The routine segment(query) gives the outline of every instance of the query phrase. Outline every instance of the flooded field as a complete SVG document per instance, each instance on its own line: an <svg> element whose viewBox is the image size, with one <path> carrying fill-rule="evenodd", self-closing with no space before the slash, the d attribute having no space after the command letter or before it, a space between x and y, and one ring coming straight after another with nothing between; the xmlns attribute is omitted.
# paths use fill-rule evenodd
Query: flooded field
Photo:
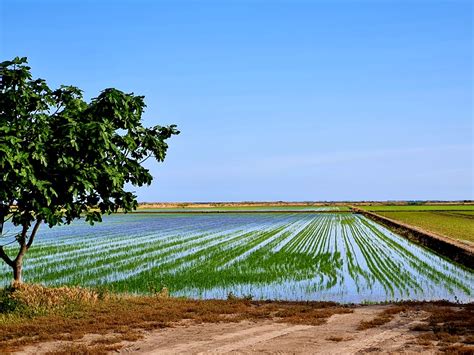
<svg viewBox="0 0 474 355"><path fill-rule="evenodd" d="M428 300L443 299L462 302L473 302L474 273L400 237L365 217L349 213L211 214L140 214L106 216L104 222L92 227L81 221L65 226L52 229L42 226L35 244L24 259L24 281L55 285L103 286L112 290L136 293L150 293L167 286L172 295L200 298L226 298L231 293L236 296L251 296L255 299L310 300L329 300L339 302L374 302L398 300ZM0 282L5 285L11 280L10 271L3 263L0 272Z"/></svg>

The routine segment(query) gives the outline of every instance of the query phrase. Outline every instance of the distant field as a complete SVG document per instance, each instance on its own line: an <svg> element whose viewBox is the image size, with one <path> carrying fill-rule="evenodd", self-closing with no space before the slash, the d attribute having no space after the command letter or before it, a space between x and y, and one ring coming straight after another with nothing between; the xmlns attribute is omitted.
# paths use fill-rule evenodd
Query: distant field
<svg viewBox="0 0 474 355"><path fill-rule="evenodd" d="M361 209L369 211L374 211L378 212L379 211L474 211L474 205L455 205L451 204L449 205L384 205L356 206Z"/></svg>
<svg viewBox="0 0 474 355"><path fill-rule="evenodd" d="M136 210L139 212L219 212L224 211L222 212L230 211L234 212L243 211L283 211L287 212L296 211L347 211L350 209L345 206L323 206L318 205L314 206L234 206L212 207L192 207L154 208L140 207Z"/></svg>
<svg viewBox="0 0 474 355"><path fill-rule="evenodd" d="M419 227L431 232L440 234L457 239L468 241L474 244L474 210L468 210L459 212L447 210L440 212L409 212L383 212L377 211L378 214L383 216L409 224L414 226ZM463 206L466 207L474 207L472 206ZM433 206L425 206L429 208Z"/></svg>

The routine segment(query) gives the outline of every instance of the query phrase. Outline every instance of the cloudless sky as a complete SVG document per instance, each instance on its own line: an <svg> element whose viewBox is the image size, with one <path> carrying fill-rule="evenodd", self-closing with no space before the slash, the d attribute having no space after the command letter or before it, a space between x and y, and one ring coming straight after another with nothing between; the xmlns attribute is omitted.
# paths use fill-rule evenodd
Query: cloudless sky
<svg viewBox="0 0 474 355"><path fill-rule="evenodd" d="M150 187L136 190L141 201L336 200L437 199L474 199L473 86L473 6L471 1L192 1L44 1L0 0L0 61L27 55L35 77L45 78L52 88L66 83L81 87L87 100L96 96L103 88L112 87L146 96L147 109L144 118L147 125L176 123L183 133L171 139L165 164L148 164L156 179Z"/></svg>

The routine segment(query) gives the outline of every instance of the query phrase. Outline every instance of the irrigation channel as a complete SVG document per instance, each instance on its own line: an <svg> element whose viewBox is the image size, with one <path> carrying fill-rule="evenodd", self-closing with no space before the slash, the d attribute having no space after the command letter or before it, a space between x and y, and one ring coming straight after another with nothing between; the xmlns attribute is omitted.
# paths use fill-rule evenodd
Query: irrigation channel
<svg viewBox="0 0 474 355"><path fill-rule="evenodd" d="M27 282L37 282L48 285L61 285L102 286L118 292L148 293L166 286L174 296L184 296L196 298L226 298L231 291L234 296L251 296L255 299L305 300L320 300L355 303L406 300L435 300L442 299L466 303L474 301L474 272L409 241L362 215L334 211L298 213L288 212L280 213L136 213L105 216L102 223L90 226L83 221L50 229L43 225L34 244L24 260L24 277ZM11 279L11 270L3 263L0 269L0 284L7 285Z"/></svg>

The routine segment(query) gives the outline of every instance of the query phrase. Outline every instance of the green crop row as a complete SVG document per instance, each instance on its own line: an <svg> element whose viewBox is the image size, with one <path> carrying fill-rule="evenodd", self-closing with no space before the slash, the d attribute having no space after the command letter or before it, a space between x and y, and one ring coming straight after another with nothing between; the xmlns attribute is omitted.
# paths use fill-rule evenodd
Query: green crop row
<svg viewBox="0 0 474 355"><path fill-rule="evenodd" d="M54 231L43 230L45 238L40 237L25 259L25 277L27 281L55 285L101 286L117 292L148 293L166 286L172 294L194 297L216 298L225 297L230 291L235 295L253 294L256 298L277 298L295 300L330 300L344 302L380 301L403 299L445 299L471 301L474 278L472 271L452 263L408 241L360 215L333 213L300 214L296 213L272 214L250 214L200 215L116 215L106 218L103 223L91 229L80 223ZM3 265L0 269L0 282L6 284L10 278L10 270Z"/></svg>
<svg viewBox="0 0 474 355"><path fill-rule="evenodd" d="M444 212L378 212L380 215L421 228L431 232L458 239L474 243L474 211L456 212L451 212L448 211Z"/></svg>

